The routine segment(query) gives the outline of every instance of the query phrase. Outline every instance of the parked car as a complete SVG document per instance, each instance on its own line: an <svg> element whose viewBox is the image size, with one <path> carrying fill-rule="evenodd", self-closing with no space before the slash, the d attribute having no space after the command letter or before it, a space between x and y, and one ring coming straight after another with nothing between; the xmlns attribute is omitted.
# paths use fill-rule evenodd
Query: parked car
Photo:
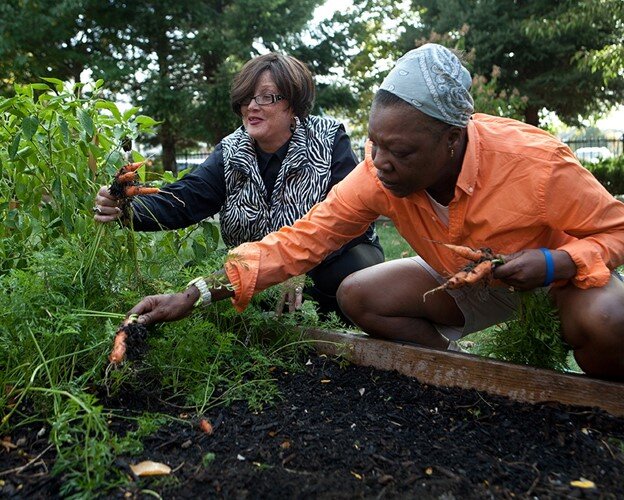
<svg viewBox="0 0 624 500"><path fill-rule="evenodd" d="M603 146L604 147L584 147L578 148L575 152L575 154L580 161L590 163L597 163L602 160L610 158L613 156L611 152L608 148Z"/></svg>

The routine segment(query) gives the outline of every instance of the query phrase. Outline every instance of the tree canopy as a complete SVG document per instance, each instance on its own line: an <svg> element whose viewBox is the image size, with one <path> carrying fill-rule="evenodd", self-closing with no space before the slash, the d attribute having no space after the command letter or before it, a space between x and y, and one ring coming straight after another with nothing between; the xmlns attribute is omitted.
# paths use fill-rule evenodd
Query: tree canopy
<svg viewBox="0 0 624 500"><path fill-rule="evenodd" d="M557 1L543 0L522 1L516 0L413 0L412 7L420 12L422 24L410 27L402 38L404 49L418 40L426 39L434 32L448 34L457 38L465 26L464 49L474 52L473 71L478 74L488 74L494 66L500 67L499 88L511 93L515 88L528 99L524 117L526 122L539 125L539 110L554 111L565 122L576 125L581 117L609 108L624 99L624 79L612 77L623 68L615 63L601 64L602 55L613 50L620 53L624 34L622 15L623 6L620 0Z"/></svg>
<svg viewBox="0 0 624 500"><path fill-rule="evenodd" d="M370 0L353 0L353 6L310 30L309 22L322 0L180 0L172 3L159 0L4 0L0 6L0 93L11 94L13 84L32 82L43 76L77 80L88 69L94 79L103 78L110 92L116 92L161 122L156 141L162 145L165 168L174 169L176 152L202 141L213 145L240 123L229 107L229 84L244 62L265 49L290 53L307 63L317 78L318 94L316 112L322 109L350 116L352 129L364 137L372 94L393 62L404 52L428 40L464 50L475 79L473 89L479 111L516 117L538 125L541 110L554 111L567 124L576 124L580 118L603 111L624 99L624 3L620 0L532 0Z"/></svg>
<svg viewBox="0 0 624 500"><path fill-rule="evenodd" d="M0 55L3 84L8 87L15 81L30 82L43 75L79 79L82 71L88 68L95 79L103 78L112 90L123 93L145 113L161 121L157 139L162 146L165 168L174 169L176 150L199 140L214 144L240 123L229 106L229 86L233 75L246 60L264 50L275 50L299 56L318 74L326 73L340 57L336 44L323 43L322 35L311 48L302 41L303 32L315 9L324 0L180 0L176 2L157 0L135 0L131 2L91 0L10 0L0 8L2 14ZM330 84L320 86L328 91L320 101L330 105L338 99L344 100L344 94ZM35 30L36 25L44 26L43 30Z"/></svg>

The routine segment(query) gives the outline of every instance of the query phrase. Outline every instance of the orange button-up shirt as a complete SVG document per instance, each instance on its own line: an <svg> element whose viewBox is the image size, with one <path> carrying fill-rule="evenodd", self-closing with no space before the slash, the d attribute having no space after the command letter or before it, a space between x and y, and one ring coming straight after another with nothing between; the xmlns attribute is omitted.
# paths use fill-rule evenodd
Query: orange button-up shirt
<svg viewBox="0 0 624 500"><path fill-rule="evenodd" d="M453 275L467 262L436 242L491 248L495 253L510 254L521 250L541 247L564 250L570 255L578 269L572 283L581 288L605 286L609 279L611 270L624 263L624 204L616 200L578 161L568 147L546 132L518 121L475 113L467 128L468 144L453 198L449 205L449 225L445 225L439 220L425 192L416 192L404 198L396 198L378 182L368 143L364 161L330 192L325 201L314 206L303 218L258 242L244 244L232 250L226 265L226 272L235 289L234 306L242 311L254 293L307 271L322 261L324 257L361 233L380 215L390 217L401 235L421 257L442 275Z"/></svg>

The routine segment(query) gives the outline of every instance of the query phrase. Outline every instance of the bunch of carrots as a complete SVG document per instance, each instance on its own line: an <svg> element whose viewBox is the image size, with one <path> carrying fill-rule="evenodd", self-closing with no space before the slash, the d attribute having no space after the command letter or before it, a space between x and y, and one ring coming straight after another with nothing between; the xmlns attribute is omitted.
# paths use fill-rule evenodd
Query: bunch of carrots
<svg viewBox="0 0 624 500"><path fill-rule="evenodd" d="M474 249L468 246L464 246L441 243L442 245L464 258L470 261L468 265L449 278L445 283L427 292L423 296L423 300L426 300L426 296L437 291L457 289L467 286L478 284L488 285L491 281L494 268L496 265L504 263L503 257L493 253L491 249L487 248Z"/></svg>
<svg viewBox="0 0 624 500"><path fill-rule="evenodd" d="M120 168L116 175L109 189L111 195L123 200L139 195L148 195L160 192L159 188L145 186L139 184L137 170L146 162L136 162L134 163L130 163Z"/></svg>

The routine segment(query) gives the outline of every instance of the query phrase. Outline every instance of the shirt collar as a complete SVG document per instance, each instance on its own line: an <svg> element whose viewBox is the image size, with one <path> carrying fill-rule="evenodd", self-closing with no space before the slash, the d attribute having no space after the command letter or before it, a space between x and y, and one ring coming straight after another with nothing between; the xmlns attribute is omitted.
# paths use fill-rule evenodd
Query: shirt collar
<svg viewBox="0 0 624 500"><path fill-rule="evenodd" d="M479 135L476 127L471 117L467 127L467 143L461 170L456 186L471 196L476 188L477 178L479 168L479 158L478 151Z"/></svg>
<svg viewBox="0 0 624 500"><path fill-rule="evenodd" d="M281 163L285 159L290 145L290 140L288 140L276 151L272 153L268 153L264 151L256 144L256 152L259 158L263 160L266 164L274 155Z"/></svg>

